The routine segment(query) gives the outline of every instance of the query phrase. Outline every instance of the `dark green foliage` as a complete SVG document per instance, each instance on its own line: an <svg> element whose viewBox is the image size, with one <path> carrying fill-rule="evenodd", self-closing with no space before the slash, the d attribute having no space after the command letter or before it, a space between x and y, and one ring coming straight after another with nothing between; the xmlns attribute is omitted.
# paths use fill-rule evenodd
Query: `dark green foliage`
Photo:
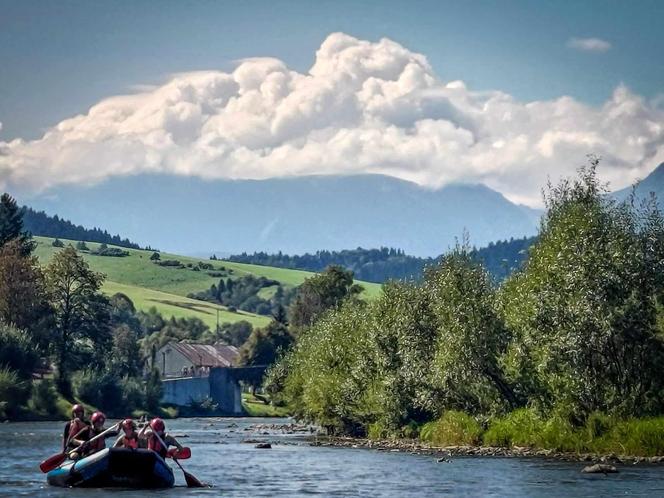
<svg viewBox="0 0 664 498"><path fill-rule="evenodd" d="M54 239L52 243L52 247L60 248L64 247L65 244L59 239L57 238Z"/></svg>
<svg viewBox="0 0 664 498"><path fill-rule="evenodd" d="M80 355L97 366L102 366L111 342L109 305L107 299L99 292L103 281L103 275L93 272L83 258L71 247L67 247L55 254L46 270L46 284L54 315L53 333L51 343L58 374L58 387L67 395L69 388L69 374L75 363L76 358Z"/></svg>
<svg viewBox="0 0 664 498"><path fill-rule="evenodd" d="M17 372L9 368L0 365L0 419L12 418L16 416L22 406L28 399L30 392L30 385L28 381L22 379Z"/></svg>
<svg viewBox="0 0 664 498"><path fill-rule="evenodd" d="M42 211L35 211L28 207L24 206L21 210L21 214L25 228L27 231L36 236L40 236L66 239L71 240L83 240L89 242L95 242L136 249L140 249L139 245L134 243L127 239L123 239L118 235L111 235L106 231L98 228L88 229L73 224L69 221L60 218L56 215L51 217Z"/></svg>
<svg viewBox="0 0 664 498"><path fill-rule="evenodd" d="M210 331L203 333L200 338L200 342L208 344L213 344L217 342L220 342L234 346L239 348L245 343L251 334L253 328L251 324L244 320L232 323L224 323L220 324L216 332Z"/></svg>
<svg viewBox="0 0 664 498"><path fill-rule="evenodd" d="M39 353L34 343L28 334L9 325L4 324L0 321L0 367L9 367L21 379L30 379L33 371L39 362Z"/></svg>
<svg viewBox="0 0 664 498"><path fill-rule="evenodd" d="M102 244L98 249L91 252L91 254L99 256L116 257L124 257L129 256L129 252L115 247L110 248Z"/></svg>
<svg viewBox="0 0 664 498"><path fill-rule="evenodd" d="M291 344L293 339L287 328L283 324L273 321L264 328L254 329L240 351L240 364L249 366L266 365L270 365L276 361L283 353L287 351Z"/></svg>
<svg viewBox="0 0 664 498"><path fill-rule="evenodd" d="M53 383L47 379L42 379L33 383L32 388L32 393L28 405L30 409L42 414L49 415L56 414L57 410L56 402L57 400L57 394Z"/></svg>
<svg viewBox="0 0 664 498"><path fill-rule="evenodd" d="M154 262L160 266L165 267L169 267L184 268L185 266L178 260L163 260L157 259L159 260L153 260Z"/></svg>
<svg viewBox="0 0 664 498"><path fill-rule="evenodd" d="M35 245L31 238L30 234L24 228L22 214L16 203L15 199L5 192L0 198L0 248L11 241L17 241L20 246L22 255L27 256L33 251Z"/></svg>
<svg viewBox="0 0 664 498"><path fill-rule="evenodd" d="M154 368L151 371L145 386L145 394L146 406L151 412L155 413L158 409L163 391L160 371Z"/></svg>
<svg viewBox="0 0 664 498"><path fill-rule="evenodd" d="M217 285L213 284L208 290L202 292L190 294L189 297L221 304L227 307L268 316L279 306L288 306L295 294L295 289L289 289L285 291L278 281L264 277L257 277L253 275L246 275L236 279L220 279ZM269 288L277 286L274 296L268 300L257 295L263 289Z"/></svg>
<svg viewBox="0 0 664 498"><path fill-rule="evenodd" d="M76 249L80 251L89 251L89 249L85 242L84 241L80 241L76 243Z"/></svg>
<svg viewBox="0 0 664 498"><path fill-rule="evenodd" d="M150 255L150 260L153 261L159 261L161 258L160 254L157 252L153 252L151 256Z"/></svg>
<svg viewBox="0 0 664 498"><path fill-rule="evenodd" d="M339 306L345 299L353 298L361 293L363 289L360 285L353 283L353 273L335 265L326 268L323 272L308 278L304 282L299 288L296 296L289 309L289 316L291 324L296 328L307 327L311 325L327 310Z"/></svg>
<svg viewBox="0 0 664 498"><path fill-rule="evenodd" d="M272 254L260 252L230 256L229 261L319 272L331 265L337 265L353 272L355 278L359 280L382 283L392 279L401 280L421 280L426 267L435 265L443 257L425 258L406 255L402 250L383 247L379 249L368 249L358 248L353 250L331 251L318 251L314 254L288 255L282 253ZM496 282L502 281L514 271L520 268L527 255L527 249L536 241L535 237L492 242L487 247L471 250L472 256L486 268Z"/></svg>

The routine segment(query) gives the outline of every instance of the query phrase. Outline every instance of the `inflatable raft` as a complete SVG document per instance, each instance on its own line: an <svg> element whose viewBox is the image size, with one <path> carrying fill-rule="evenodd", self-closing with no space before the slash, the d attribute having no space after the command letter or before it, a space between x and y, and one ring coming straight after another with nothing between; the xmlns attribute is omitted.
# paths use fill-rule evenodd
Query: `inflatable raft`
<svg viewBox="0 0 664 498"><path fill-rule="evenodd" d="M100 451L90 456L77 461L67 461L59 467L47 473L47 480L50 485L65 487L97 487L148 488L168 488L174 486L174 478L173 471L158 454L153 451L145 449L135 449L112 448Z"/></svg>

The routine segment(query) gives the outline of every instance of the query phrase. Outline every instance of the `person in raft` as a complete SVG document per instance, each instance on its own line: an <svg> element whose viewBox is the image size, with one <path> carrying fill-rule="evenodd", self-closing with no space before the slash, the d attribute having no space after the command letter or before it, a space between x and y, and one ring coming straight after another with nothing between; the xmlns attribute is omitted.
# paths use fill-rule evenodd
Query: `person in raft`
<svg viewBox="0 0 664 498"><path fill-rule="evenodd" d="M83 406L79 404L75 404L72 408L72 420L66 423L63 434L63 451L67 451L68 449L72 449L76 446L73 442L74 438L80 435L83 430L87 428L89 424L84 419L85 411Z"/></svg>
<svg viewBox="0 0 664 498"><path fill-rule="evenodd" d="M154 418L149 425L149 430L147 425L140 430L139 437L147 439L147 447L152 450L158 453L162 458L166 458L169 446L175 446L179 451L183 449L183 447L173 436L166 434L164 421L160 418ZM163 446L159 440L160 437L166 447ZM159 435L158 439L155 434Z"/></svg>
<svg viewBox="0 0 664 498"><path fill-rule="evenodd" d="M121 423L121 427L123 432L118 438L115 442L113 446L115 448L126 448L135 449L139 448L139 435L136 429L137 427L135 423L131 418L127 418Z"/></svg>
<svg viewBox="0 0 664 498"><path fill-rule="evenodd" d="M92 426L85 430L77 437L72 440L73 444L77 449L70 453L70 458L74 460L88 456L102 450L106 447L105 438L116 436L117 432L110 432L103 437L101 437L91 442L89 441L95 437L105 431L104 425L106 418L102 412L98 411L92 414L91 419Z"/></svg>

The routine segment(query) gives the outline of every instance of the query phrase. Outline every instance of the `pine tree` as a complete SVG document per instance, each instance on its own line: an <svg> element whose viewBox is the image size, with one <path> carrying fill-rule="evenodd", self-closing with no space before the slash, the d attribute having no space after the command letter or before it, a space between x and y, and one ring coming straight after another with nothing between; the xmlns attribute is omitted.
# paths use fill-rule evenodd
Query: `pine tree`
<svg viewBox="0 0 664 498"><path fill-rule="evenodd" d="M17 239L21 246L21 253L25 256L29 255L33 250L35 245L31 239L30 234L23 230L23 225L22 212L17 205L16 200L7 193L4 193L0 198L0 246L4 246L8 242Z"/></svg>

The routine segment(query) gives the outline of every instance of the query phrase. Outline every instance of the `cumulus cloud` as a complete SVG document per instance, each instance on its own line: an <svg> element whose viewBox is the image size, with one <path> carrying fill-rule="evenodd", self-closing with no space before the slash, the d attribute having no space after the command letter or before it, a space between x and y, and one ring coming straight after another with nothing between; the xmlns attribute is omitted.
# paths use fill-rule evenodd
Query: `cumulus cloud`
<svg viewBox="0 0 664 498"><path fill-rule="evenodd" d="M602 53L608 51L612 47L610 42L597 38L578 38L574 37L569 39L567 43L568 48L570 48L586 52Z"/></svg>
<svg viewBox="0 0 664 498"><path fill-rule="evenodd" d="M471 90L461 81L441 81L424 57L386 38L374 43L334 32L319 47L313 66L305 73L293 71L277 58L257 58L240 61L233 72L207 71L178 74L162 86L146 87L138 93L107 98L85 113L58 123L37 140L0 142L0 186L40 191L62 183L94 183L116 174L163 173L214 178L259 179L292 175L383 173L435 188L453 182L482 182L518 202L538 206L540 189L549 177L572 174L590 152L603 156L602 175L618 188L645 174L664 159L664 110L620 85L606 103L596 108L566 97L548 101L521 102L501 91L481 92Z"/></svg>

